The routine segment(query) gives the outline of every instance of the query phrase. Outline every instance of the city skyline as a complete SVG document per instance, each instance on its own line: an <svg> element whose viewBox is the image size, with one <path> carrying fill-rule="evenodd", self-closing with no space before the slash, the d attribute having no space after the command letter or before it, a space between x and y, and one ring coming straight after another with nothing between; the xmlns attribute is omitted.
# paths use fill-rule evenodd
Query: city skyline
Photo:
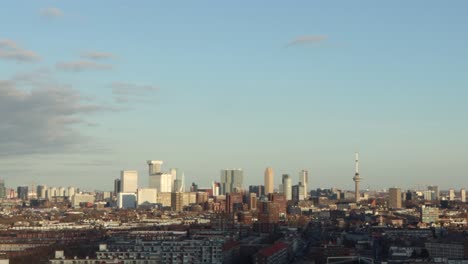
<svg viewBox="0 0 468 264"><path fill-rule="evenodd" d="M124 186L131 186L132 191L129 193L136 193L136 189L140 190L153 189L157 191L164 186L164 192L177 192L188 187L185 182L185 172L175 168L166 170L162 167L163 161L148 160L146 163L149 168L145 174L141 174L136 170L119 170L119 177L115 178L104 188L88 188L84 187L83 191L87 192L98 191L110 191L128 193ZM455 187L465 190L463 185L452 184L445 189L437 185L428 184L413 186L397 185L385 186L377 188L356 189L356 177L359 177L359 183L363 180L359 172L358 153L355 153L354 166L354 176L351 180L354 187L350 188L345 188L337 186L314 186L304 185L303 181L308 182L308 171L303 169L298 172L298 181L294 182L293 178L287 173L282 173L278 184L272 186L275 192L284 193L287 189L291 193L293 185L298 184L304 187L304 192L301 197L307 197L310 191L322 189L338 188L345 191L354 193L358 190L361 198L363 193L378 191L387 191L391 192L392 189L420 191L427 192L432 191L436 199L438 199L440 190L453 192ZM267 167L264 172L264 176L260 182L250 183L251 182L244 183L244 171L242 168L230 169L221 169L221 179L212 179L208 185L201 185L202 188L213 188L213 182L221 185L220 191L226 188L224 192L228 193L230 188L231 192L244 191L248 191L250 186L263 186L266 196L268 193L266 187L267 175L274 177L275 174L272 167ZM12 189L23 187L30 187L32 192L36 191L36 187L48 185L43 182L35 182L27 184L20 184L16 186L8 186ZM55 188L68 186L68 188L80 187L84 186L50 184ZM128 185L124 179L124 175L129 175L132 182ZM0 184L7 186L2 178L0 178ZM201 182L196 182L196 178L194 178L193 183L199 186ZM284 185L285 178L288 178L288 184ZM224 187L226 183L232 187ZM359 199L354 198L356 204ZM181 186L174 188L178 183ZM153 165L158 163L157 167ZM157 181L154 177L158 177ZM231 184L237 182L235 185ZM241 177L238 179L234 178Z"/></svg>
<svg viewBox="0 0 468 264"><path fill-rule="evenodd" d="M245 1L227 2L167 3L150 1L128 4L109 1L8 1L0 10L0 177L10 187L37 184L103 189L111 189L121 170L136 170L140 176L148 174L147 159L154 157L167 161L166 168L179 168L186 173L186 186L195 179L200 186L210 186L211 181L219 179L219 170L223 168L244 168L244 185L263 184L265 167L273 167L277 189L283 174L291 174L294 186L301 170L309 170L308 189L335 187L352 190L354 166L351 153L358 152L362 155L360 190L435 185L442 189L467 187L468 126L465 120L468 113L466 80L468 37L464 34L468 19L464 12L468 6L465 1L453 1L449 4L436 1L395 1L384 3L364 1L359 4L299 1L292 5L279 1L269 1L268 5ZM139 183L146 186L148 178L140 177Z"/></svg>

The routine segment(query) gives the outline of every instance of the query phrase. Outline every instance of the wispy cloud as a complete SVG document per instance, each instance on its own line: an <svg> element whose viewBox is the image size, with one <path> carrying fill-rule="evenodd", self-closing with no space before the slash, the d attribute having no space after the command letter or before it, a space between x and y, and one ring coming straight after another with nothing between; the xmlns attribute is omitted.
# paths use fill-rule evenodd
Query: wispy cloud
<svg viewBox="0 0 468 264"><path fill-rule="evenodd" d="M58 8L54 7L46 7L48 8L43 8L39 10L39 14L43 17L52 18L60 17L64 15L63 11Z"/></svg>
<svg viewBox="0 0 468 264"><path fill-rule="evenodd" d="M128 102L132 100L139 100L150 94L159 90L158 86L149 85L145 85L133 83L125 82L115 82L111 84L112 92L113 93L115 102L120 103L124 103Z"/></svg>
<svg viewBox="0 0 468 264"><path fill-rule="evenodd" d="M110 70L114 67L113 66L109 64L102 64L87 60L79 60L77 61L60 62L55 65L57 69L66 71L75 72L89 71L96 70Z"/></svg>
<svg viewBox="0 0 468 264"><path fill-rule="evenodd" d="M94 60L107 59L115 58L115 55L111 53L107 52L97 52L93 51L95 52L86 52L81 54L82 59L83 58L90 59Z"/></svg>
<svg viewBox="0 0 468 264"><path fill-rule="evenodd" d="M300 36L290 41L286 46L287 47L293 46L296 45L304 44L319 43L327 40L328 38L328 36L324 35L306 35L304 36Z"/></svg>
<svg viewBox="0 0 468 264"><path fill-rule="evenodd" d="M12 60L16 61L25 62L30 62L37 61L41 60L41 57L36 53L30 50L27 50L23 48L15 42L13 40L7 39L1 39L0 42L0 59Z"/></svg>

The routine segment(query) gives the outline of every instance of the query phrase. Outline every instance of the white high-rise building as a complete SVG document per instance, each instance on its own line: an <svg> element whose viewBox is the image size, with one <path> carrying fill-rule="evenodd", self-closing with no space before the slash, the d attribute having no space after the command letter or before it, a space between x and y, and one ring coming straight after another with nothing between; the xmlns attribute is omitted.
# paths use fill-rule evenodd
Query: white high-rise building
<svg viewBox="0 0 468 264"><path fill-rule="evenodd" d="M56 195L62 197L66 196L65 193L65 188L63 187L59 187L58 190L58 195Z"/></svg>
<svg viewBox="0 0 468 264"><path fill-rule="evenodd" d="M138 172L136 171L121 171L121 192L126 193L136 193L138 188Z"/></svg>
<svg viewBox="0 0 468 264"><path fill-rule="evenodd" d="M453 189L449 189L449 201L454 201L455 199L455 190Z"/></svg>
<svg viewBox="0 0 468 264"><path fill-rule="evenodd" d="M157 191L156 189L148 188L141 188L143 189L138 189L137 196L137 204L140 205L147 203L152 204L157 203Z"/></svg>
<svg viewBox="0 0 468 264"><path fill-rule="evenodd" d="M463 187L460 191L460 198L461 202L465 203L466 201L466 192L464 188Z"/></svg>
<svg viewBox="0 0 468 264"><path fill-rule="evenodd" d="M57 192L57 188L55 187L49 187L47 190L46 194L46 198L49 199L53 198L54 197L58 196Z"/></svg>
<svg viewBox="0 0 468 264"><path fill-rule="evenodd" d="M283 194L284 194L287 200L292 200L292 181L291 177L287 174L283 174L282 179L283 190Z"/></svg>
<svg viewBox="0 0 468 264"><path fill-rule="evenodd" d="M69 186L67 191L68 197L72 197L75 193L75 187Z"/></svg>
<svg viewBox="0 0 468 264"><path fill-rule="evenodd" d="M157 189L158 192L169 192L169 193L173 191L174 178L172 174L162 173L158 173L149 176L149 188L152 188Z"/></svg>
<svg viewBox="0 0 468 264"><path fill-rule="evenodd" d="M215 197L219 195L220 195L220 183L216 182L212 182L212 188L213 196L215 196Z"/></svg>
<svg viewBox="0 0 468 264"><path fill-rule="evenodd" d="M308 187L309 189L308 182L308 171L306 170L301 170L303 171L299 172L299 182L302 183L303 189L303 195L306 199L308 196Z"/></svg>
<svg viewBox="0 0 468 264"><path fill-rule="evenodd" d="M169 173L173 176L174 179L177 179L178 169L176 168L171 168Z"/></svg>

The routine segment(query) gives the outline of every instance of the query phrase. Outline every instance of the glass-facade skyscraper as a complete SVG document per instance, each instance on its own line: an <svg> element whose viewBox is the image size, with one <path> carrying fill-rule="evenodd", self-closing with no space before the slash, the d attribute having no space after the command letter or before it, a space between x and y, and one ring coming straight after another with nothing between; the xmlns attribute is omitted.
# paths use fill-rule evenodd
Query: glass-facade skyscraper
<svg viewBox="0 0 468 264"><path fill-rule="evenodd" d="M242 169L226 169L221 171L220 179L221 183L221 189L220 194L224 194L229 193L238 192L242 189L243 183L243 177L244 177Z"/></svg>

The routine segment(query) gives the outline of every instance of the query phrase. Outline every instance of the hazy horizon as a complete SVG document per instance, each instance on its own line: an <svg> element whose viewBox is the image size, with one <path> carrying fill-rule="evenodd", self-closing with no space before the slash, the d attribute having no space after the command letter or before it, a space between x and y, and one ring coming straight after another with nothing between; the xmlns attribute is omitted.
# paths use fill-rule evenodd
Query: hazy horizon
<svg viewBox="0 0 468 264"><path fill-rule="evenodd" d="M185 172L187 188L193 181L206 188L211 181L219 181L219 171L224 168L241 168L245 171L244 185L262 184L265 167L273 167L276 188L283 174L290 174L295 184L301 169L309 170L309 189L336 187L352 190L355 152L360 152L362 188L380 189L397 186L405 189L436 184L442 189L468 187L468 105L467 72L468 68L467 1L393 1L389 2L361 1L358 5L352 2L271 1L121 2L109 1L47 1L7 1L0 10L0 177L11 187L35 183L59 186L73 185L89 189L111 190L121 170L138 170L141 186L148 184L147 159L164 160L164 169L178 168Z"/></svg>

